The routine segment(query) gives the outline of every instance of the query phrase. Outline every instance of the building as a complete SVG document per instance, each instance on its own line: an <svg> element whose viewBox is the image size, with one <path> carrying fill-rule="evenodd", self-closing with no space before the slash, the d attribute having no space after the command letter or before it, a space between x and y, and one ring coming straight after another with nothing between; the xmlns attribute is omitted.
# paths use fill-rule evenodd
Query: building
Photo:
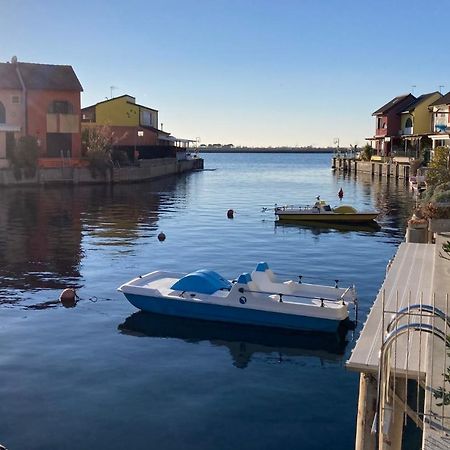
<svg viewBox="0 0 450 450"><path fill-rule="evenodd" d="M403 145L403 149L406 155L411 156L418 157L420 150L426 146L431 147L428 136L432 131L432 115L429 106L435 101L442 97L441 93L436 91L431 93L421 95L406 107L400 114L401 122L400 132Z"/></svg>
<svg viewBox="0 0 450 450"><path fill-rule="evenodd" d="M396 97L377 110L372 115L376 117L375 136L366 139L372 142L372 146L375 150L376 154L380 156L390 156L392 152L402 148L401 129L401 113L407 109L409 105L413 103L416 99L411 93Z"/></svg>
<svg viewBox="0 0 450 450"><path fill-rule="evenodd" d="M0 63L0 168L8 167L8 157L10 157L14 147L15 139L20 136L22 129L24 120L23 101L23 94L22 89L16 68L13 64L8 64Z"/></svg>
<svg viewBox="0 0 450 450"><path fill-rule="evenodd" d="M178 139L158 127L159 115L158 110L145 106L136 103L136 98L128 95L118 97L106 100L85 108L81 110L82 128L87 130L93 127L108 126L114 139L113 147L126 153L131 161L137 158L146 159L165 157L175 157L178 149L183 150L193 141L184 139Z"/></svg>
<svg viewBox="0 0 450 450"><path fill-rule="evenodd" d="M432 141L432 147L433 149L438 146L450 146L450 92L428 105L432 115L432 130L429 136Z"/></svg>
<svg viewBox="0 0 450 450"><path fill-rule="evenodd" d="M81 155L80 96L83 89L72 67L64 65L37 64L20 62L14 57L10 63L0 63L0 168L9 166L7 159L14 146L15 139L27 135L35 137L39 147L40 165L54 165L63 159L77 160Z"/></svg>

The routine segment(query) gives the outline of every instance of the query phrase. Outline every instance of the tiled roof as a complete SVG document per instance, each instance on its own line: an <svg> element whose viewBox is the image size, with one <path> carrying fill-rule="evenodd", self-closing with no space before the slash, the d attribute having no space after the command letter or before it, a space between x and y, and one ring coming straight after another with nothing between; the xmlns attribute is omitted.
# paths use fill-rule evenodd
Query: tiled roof
<svg viewBox="0 0 450 450"><path fill-rule="evenodd" d="M411 94L405 94L407 95L398 96L393 99L377 110L371 115L379 115L387 113L391 109L400 105L402 105L400 109L404 108L411 103L417 99ZM406 102L408 98L410 98L410 102Z"/></svg>
<svg viewBox="0 0 450 450"><path fill-rule="evenodd" d="M56 65L40 64L17 62L19 70L25 85L27 89L42 89L49 90L82 91L83 89L72 67L64 65Z"/></svg>
<svg viewBox="0 0 450 450"><path fill-rule="evenodd" d="M19 78L17 74L15 65L8 63L0 63L0 89L16 89L21 90L22 88Z"/></svg>
<svg viewBox="0 0 450 450"><path fill-rule="evenodd" d="M437 100L429 105L429 106L433 106L444 105L450 104L450 92L448 92L448 93Z"/></svg>
<svg viewBox="0 0 450 450"><path fill-rule="evenodd" d="M440 92L436 91L431 93L421 95L417 98L410 104L406 107L404 109L402 112L410 112L414 110L419 104L435 94L439 93Z"/></svg>

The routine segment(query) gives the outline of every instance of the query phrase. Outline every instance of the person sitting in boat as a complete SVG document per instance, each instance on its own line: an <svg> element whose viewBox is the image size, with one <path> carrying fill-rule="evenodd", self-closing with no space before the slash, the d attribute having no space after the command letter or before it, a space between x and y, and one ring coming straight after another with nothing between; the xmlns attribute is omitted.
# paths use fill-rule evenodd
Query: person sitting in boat
<svg viewBox="0 0 450 450"><path fill-rule="evenodd" d="M314 209L317 209L319 213L320 212L320 208L321 204L320 200L320 196L319 194L316 198L316 201L314 205Z"/></svg>

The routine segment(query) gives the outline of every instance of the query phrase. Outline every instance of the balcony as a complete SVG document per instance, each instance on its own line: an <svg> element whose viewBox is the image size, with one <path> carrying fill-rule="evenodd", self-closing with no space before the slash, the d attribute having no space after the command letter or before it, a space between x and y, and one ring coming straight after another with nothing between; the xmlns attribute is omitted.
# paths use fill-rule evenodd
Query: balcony
<svg viewBox="0 0 450 450"><path fill-rule="evenodd" d="M47 113L47 133L79 133L79 116L75 114Z"/></svg>
<svg viewBox="0 0 450 450"><path fill-rule="evenodd" d="M402 130L401 131L401 135L412 135L413 133L413 127L406 127Z"/></svg>
<svg viewBox="0 0 450 450"><path fill-rule="evenodd" d="M387 134L387 129L386 127L384 128L377 128L376 131L376 136L380 136L380 137L388 135Z"/></svg>

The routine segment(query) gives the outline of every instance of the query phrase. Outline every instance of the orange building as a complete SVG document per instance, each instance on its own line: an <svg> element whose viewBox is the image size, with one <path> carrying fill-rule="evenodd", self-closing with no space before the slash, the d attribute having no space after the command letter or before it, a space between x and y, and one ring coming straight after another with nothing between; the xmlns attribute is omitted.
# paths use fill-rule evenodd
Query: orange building
<svg viewBox="0 0 450 450"><path fill-rule="evenodd" d="M74 71L71 66L27 63L20 62L14 57L10 63L0 63L0 167L5 166L4 161L7 157L14 140L21 136L29 135L36 137L40 150L40 154L44 166L46 159L78 159L81 155L80 95L83 89Z"/></svg>

